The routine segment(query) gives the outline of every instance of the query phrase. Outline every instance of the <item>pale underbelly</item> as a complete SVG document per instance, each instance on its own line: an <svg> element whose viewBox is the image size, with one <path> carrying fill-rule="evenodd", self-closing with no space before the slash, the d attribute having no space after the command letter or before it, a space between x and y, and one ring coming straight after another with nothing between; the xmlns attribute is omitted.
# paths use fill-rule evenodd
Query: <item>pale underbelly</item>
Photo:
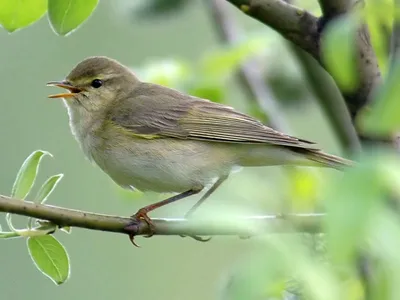
<svg viewBox="0 0 400 300"><path fill-rule="evenodd" d="M125 188L134 188L143 191L151 191L163 193L172 192L183 192L194 188L199 189L207 187L217 179L222 176L227 176L235 166L235 162L231 154L223 148L216 147L211 148L206 144L199 142L180 141L166 146L163 140L151 141L154 150L149 150L146 142L133 145L131 147L123 149L103 151L100 153L94 149L92 153L93 160L98 164L100 168L110 176L116 183Z"/></svg>

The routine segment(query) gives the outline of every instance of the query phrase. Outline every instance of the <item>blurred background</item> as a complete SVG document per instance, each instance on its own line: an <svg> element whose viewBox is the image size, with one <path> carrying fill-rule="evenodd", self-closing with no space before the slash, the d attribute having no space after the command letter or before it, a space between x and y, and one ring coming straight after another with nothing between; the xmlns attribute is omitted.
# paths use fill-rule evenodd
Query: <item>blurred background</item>
<svg viewBox="0 0 400 300"><path fill-rule="evenodd" d="M317 142L326 152L341 155L344 149L316 98L292 48L274 32L228 5L224 5L224 10L241 30L236 43L230 46L222 41L218 22L209 1L187 1L182 5L163 10L154 16L155 9L143 9L145 1L101 1L91 17L78 30L66 37L54 35L45 18L31 26L12 34L0 29L1 79L0 123L1 153L0 194L9 194L16 174L23 160L37 148L53 153L53 158L46 157L40 169L39 180L43 182L51 174L64 173L64 178L49 200L49 204L94 212L128 216L144 205L162 199L168 195L133 193L122 191L99 169L86 160L70 132L67 113L61 101L46 98L56 90L45 85L47 81L63 79L73 66L88 56L105 55L116 59L128 66L142 79L161 83L196 95L227 104L267 122L272 121L259 104L268 103L268 99L257 99L236 75L239 67L250 59L257 58L260 63L253 64L255 74L263 80L267 94L276 100L281 129L293 135ZM74 228L71 235L60 233L56 234L68 251L72 265L71 278L62 286L55 286L46 278L38 274L29 257L23 239L0 242L0 288L4 299L135 299L147 300L204 299L222 299L233 274L243 274L242 267L252 265L253 259L263 251L259 238L242 240L237 237L216 237L207 243L200 243L190 238L170 237L136 238L142 248L133 248L126 236L90 231ZM288 184L282 170L277 167L244 170L232 176L201 208L196 214L219 212L247 215L260 215L280 211L295 188ZM198 198L194 197L155 211L152 215L162 217L181 217ZM307 0L301 6L314 10ZM328 170L318 170L319 174L333 172ZM313 191L306 190L307 200ZM15 217L16 223L20 222L24 219Z"/></svg>

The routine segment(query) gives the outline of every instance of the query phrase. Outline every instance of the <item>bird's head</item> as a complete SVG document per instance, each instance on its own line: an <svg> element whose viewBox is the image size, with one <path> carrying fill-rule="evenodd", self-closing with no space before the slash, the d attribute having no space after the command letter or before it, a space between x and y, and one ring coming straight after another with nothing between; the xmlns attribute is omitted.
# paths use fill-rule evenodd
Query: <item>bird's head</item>
<svg viewBox="0 0 400 300"><path fill-rule="evenodd" d="M123 98L127 93L131 92L139 81L135 75L125 66L113 59L102 56L96 56L87 58L76 65L64 80L47 82L47 85L61 87L69 92L51 95L48 98L63 98L67 106L76 109L84 109L87 111L97 111L108 106L119 99Z"/></svg>

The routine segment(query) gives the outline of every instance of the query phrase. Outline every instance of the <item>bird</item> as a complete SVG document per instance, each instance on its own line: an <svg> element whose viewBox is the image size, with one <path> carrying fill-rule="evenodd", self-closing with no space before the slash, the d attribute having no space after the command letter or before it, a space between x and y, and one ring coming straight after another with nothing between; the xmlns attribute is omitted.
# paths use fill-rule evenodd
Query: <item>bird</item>
<svg viewBox="0 0 400 300"><path fill-rule="evenodd" d="M313 142L286 134L269 127L258 120L229 106L187 94L175 89L149 82L141 81L130 68L116 60L105 56L90 56L75 65L66 77L59 81L51 81L46 84L66 89L66 93L52 94L48 98L62 98L68 112L70 129L86 157L97 165L116 183L123 188L174 194L173 196L141 208L131 217L146 221L153 234L155 229L148 213L160 207L187 197L207 191L186 214L187 219L237 168L264 166L280 166L284 165L326 167L340 170L353 165L353 161L324 152Z"/></svg>

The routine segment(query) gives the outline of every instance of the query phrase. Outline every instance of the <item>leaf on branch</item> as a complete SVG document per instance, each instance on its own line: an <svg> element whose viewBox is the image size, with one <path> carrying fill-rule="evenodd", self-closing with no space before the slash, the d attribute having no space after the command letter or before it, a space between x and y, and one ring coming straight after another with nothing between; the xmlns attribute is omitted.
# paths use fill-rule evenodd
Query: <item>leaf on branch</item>
<svg viewBox="0 0 400 300"><path fill-rule="evenodd" d="M54 31L58 34L63 36L68 34L79 27L92 13L98 4L98 0L48 0L48 10L49 20L51 24Z"/></svg>
<svg viewBox="0 0 400 300"><path fill-rule="evenodd" d="M50 235L41 235L43 236L29 237L27 240L27 244L30 255L36 267L45 275L52 280L55 284L59 285L63 283L68 279L70 272L70 266L68 254L63 246L57 239Z"/></svg>
<svg viewBox="0 0 400 300"><path fill-rule="evenodd" d="M19 170L12 189L11 193L11 197L14 198L24 200L29 193L36 179L40 163L43 157L47 155L52 156L48 151L37 150L30 154L24 162Z"/></svg>
<svg viewBox="0 0 400 300"><path fill-rule="evenodd" d="M46 13L47 7L47 0L0 0L0 25L6 29L10 33L22 28L26 27L32 24L40 19Z"/></svg>
<svg viewBox="0 0 400 300"><path fill-rule="evenodd" d="M46 180L46 181L41 187L38 193L35 198L35 202L41 203L43 204L47 199L52 192L53 192L57 185L63 177L63 174L58 174L52 176Z"/></svg>

